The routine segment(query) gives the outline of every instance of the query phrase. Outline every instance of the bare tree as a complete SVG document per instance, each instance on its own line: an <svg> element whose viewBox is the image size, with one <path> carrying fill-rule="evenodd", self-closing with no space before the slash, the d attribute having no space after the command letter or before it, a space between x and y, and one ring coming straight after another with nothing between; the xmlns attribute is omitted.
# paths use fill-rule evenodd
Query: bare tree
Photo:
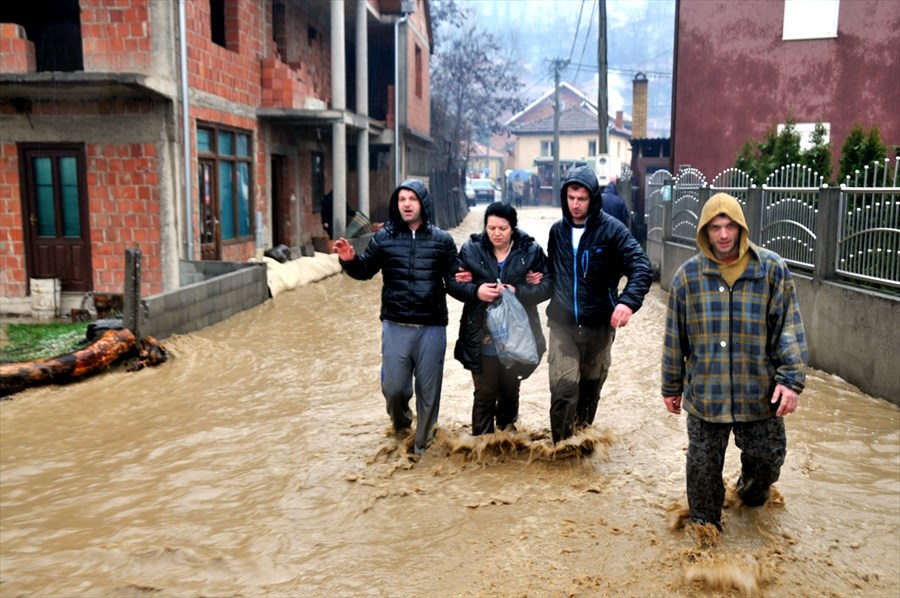
<svg viewBox="0 0 900 598"><path fill-rule="evenodd" d="M435 53L431 62L431 101L432 135L435 142L435 165L449 174L465 169L471 141L502 131L501 115L519 111L524 105L517 65L509 51L504 49L489 32L478 25L469 9L463 8L454 0L437 0L432 4L434 20L437 24L435 36Z"/></svg>

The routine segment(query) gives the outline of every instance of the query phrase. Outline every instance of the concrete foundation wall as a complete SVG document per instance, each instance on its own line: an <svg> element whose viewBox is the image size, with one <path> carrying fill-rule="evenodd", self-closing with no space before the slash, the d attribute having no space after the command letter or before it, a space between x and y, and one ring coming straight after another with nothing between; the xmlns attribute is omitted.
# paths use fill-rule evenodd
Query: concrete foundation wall
<svg viewBox="0 0 900 598"><path fill-rule="evenodd" d="M148 297L142 300L140 335L162 339L172 335L192 332L224 320L236 314L264 303L269 297L265 263L183 262L181 263L182 287L174 291Z"/></svg>
<svg viewBox="0 0 900 598"><path fill-rule="evenodd" d="M883 398L900 406L900 368L897 360L900 353L900 298L864 290L835 282L819 282L806 277L794 276L809 348L810 364L816 368L839 376L868 394Z"/></svg>

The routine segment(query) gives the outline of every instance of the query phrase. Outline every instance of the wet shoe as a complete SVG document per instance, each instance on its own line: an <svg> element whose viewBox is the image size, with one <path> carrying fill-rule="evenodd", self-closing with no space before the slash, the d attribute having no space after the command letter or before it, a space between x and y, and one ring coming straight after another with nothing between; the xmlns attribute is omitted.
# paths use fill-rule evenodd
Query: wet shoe
<svg viewBox="0 0 900 598"><path fill-rule="evenodd" d="M761 488L759 483L755 479L751 478L745 480L743 476L740 476L736 485L736 493L745 506L756 507L763 506L768 500L770 492L770 487Z"/></svg>
<svg viewBox="0 0 900 598"><path fill-rule="evenodd" d="M702 527L711 525L715 527L718 532L722 532L723 530L721 523L717 521L709 521L705 519L695 516L691 516L689 520L690 523L696 526L700 526Z"/></svg>

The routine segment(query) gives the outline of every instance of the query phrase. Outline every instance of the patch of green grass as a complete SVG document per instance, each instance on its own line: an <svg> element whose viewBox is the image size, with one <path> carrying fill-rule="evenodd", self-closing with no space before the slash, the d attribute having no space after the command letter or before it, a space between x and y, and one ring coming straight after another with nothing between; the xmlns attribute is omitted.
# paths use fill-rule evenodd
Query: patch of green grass
<svg viewBox="0 0 900 598"><path fill-rule="evenodd" d="M6 333L10 344L0 347L0 361L5 363L27 361L60 355L72 352L81 348L86 344L86 331L89 323L77 323L52 322L48 323L11 323L6 326Z"/></svg>

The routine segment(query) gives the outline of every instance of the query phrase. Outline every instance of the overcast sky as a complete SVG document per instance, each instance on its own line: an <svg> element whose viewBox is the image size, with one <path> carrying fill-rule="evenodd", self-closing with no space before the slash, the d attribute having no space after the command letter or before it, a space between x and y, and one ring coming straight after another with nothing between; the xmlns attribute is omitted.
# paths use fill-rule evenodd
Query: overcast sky
<svg viewBox="0 0 900 598"><path fill-rule="evenodd" d="M596 101L597 96L599 0L460 0L461 5L473 11L483 29L495 35L498 42L514 51L521 65L525 94L529 102L552 88L553 78L548 62L553 59L569 59L572 63L563 74L562 79L574 84ZM668 136L670 125L675 0L606 0L607 23L608 101L610 114L622 109L629 119L632 112L632 80L636 72L644 72L649 80L649 132L651 136Z"/></svg>

